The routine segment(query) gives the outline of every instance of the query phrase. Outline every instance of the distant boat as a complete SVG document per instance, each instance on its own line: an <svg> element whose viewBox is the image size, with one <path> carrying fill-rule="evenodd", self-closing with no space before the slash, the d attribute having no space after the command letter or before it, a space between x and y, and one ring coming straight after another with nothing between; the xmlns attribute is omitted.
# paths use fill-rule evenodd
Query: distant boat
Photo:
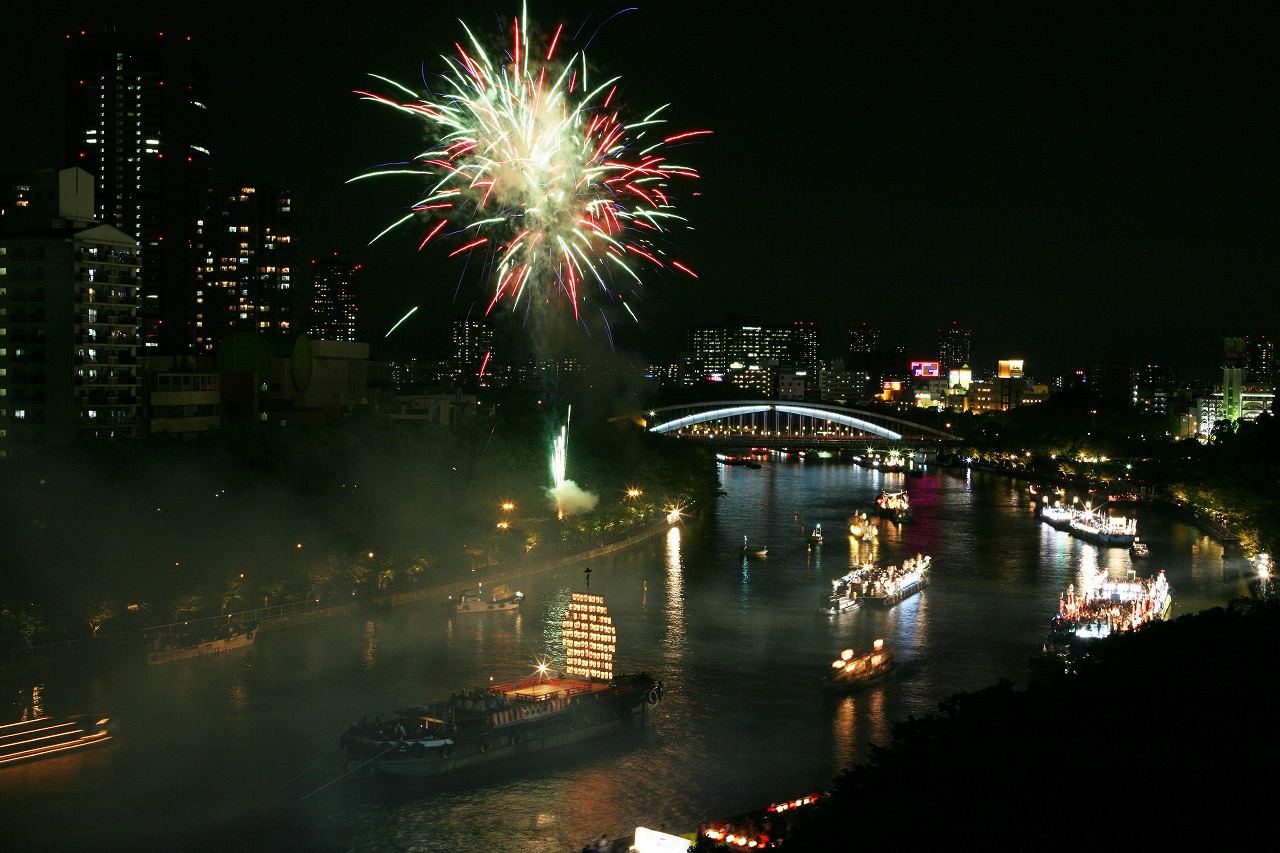
<svg viewBox="0 0 1280 853"><path fill-rule="evenodd" d="M746 536L744 536L740 552L744 556L752 556L763 557L767 556L767 546L763 547L750 546Z"/></svg>
<svg viewBox="0 0 1280 853"><path fill-rule="evenodd" d="M257 622L248 624L229 623L209 630L207 634L187 631L164 634L152 639L147 655L148 664L161 664L191 658L217 654L248 647L255 641Z"/></svg>
<svg viewBox="0 0 1280 853"><path fill-rule="evenodd" d="M821 544L824 540L820 522L814 526L809 538L815 544Z"/></svg>
<svg viewBox="0 0 1280 853"><path fill-rule="evenodd" d="M908 494L904 489L898 491L884 491L876 501L876 511L880 516L898 521L904 520L912 514Z"/></svg>
<svg viewBox="0 0 1280 853"><path fill-rule="evenodd" d="M524 596L522 592L511 594L506 587L498 587L487 597L479 590L466 590L459 593L456 603L456 612L461 613L469 613L502 612L518 610Z"/></svg>

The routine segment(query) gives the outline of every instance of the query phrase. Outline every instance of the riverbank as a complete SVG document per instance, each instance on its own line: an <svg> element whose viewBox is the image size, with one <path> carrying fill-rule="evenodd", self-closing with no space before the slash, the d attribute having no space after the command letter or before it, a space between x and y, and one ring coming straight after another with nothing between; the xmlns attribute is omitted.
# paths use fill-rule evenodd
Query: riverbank
<svg viewBox="0 0 1280 853"><path fill-rule="evenodd" d="M640 524L621 538L597 546L587 551L554 557L521 559L508 564L493 562L473 567L457 565L442 573L448 577L410 589L390 590L371 596L352 595L289 603L167 625L155 625L140 629L109 633L20 649L0 650L0 673L35 671L63 660L74 659L90 663L101 659L131 656L143 662L149 637L180 625L187 627L229 621L257 625L260 632L312 624L352 615L371 605L380 609L434 601L444 603L461 588L474 588L481 583L489 588L510 583L617 552L653 538L685 520L696 517L698 510L687 509L674 521L665 515Z"/></svg>

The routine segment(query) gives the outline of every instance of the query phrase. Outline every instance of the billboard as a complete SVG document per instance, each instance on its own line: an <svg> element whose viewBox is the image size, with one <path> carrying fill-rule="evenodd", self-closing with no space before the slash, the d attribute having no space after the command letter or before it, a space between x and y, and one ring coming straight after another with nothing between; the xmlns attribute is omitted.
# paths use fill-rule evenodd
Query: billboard
<svg viewBox="0 0 1280 853"><path fill-rule="evenodd" d="M911 371L913 376L927 378L939 378L941 375L941 369L940 362L934 361L911 361Z"/></svg>

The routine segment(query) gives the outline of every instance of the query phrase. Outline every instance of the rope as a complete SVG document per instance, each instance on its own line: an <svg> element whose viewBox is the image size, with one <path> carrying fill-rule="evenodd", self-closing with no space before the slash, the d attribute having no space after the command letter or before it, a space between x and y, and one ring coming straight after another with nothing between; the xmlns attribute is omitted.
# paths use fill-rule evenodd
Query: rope
<svg viewBox="0 0 1280 853"><path fill-rule="evenodd" d="M346 772L335 779L299 798L298 802L301 802L316 793L343 779L347 776L362 769L366 766L389 752L393 751L396 748L393 746L374 756L362 764Z"/></svg>
<svg viewBox="0 0 1280 853"><path fill-rule="evenodd" d="M287 786L298 779L319 763L323 759L333 752L333 748L329 748L314 761L296 776L284 783L282 787Z"/></svg>

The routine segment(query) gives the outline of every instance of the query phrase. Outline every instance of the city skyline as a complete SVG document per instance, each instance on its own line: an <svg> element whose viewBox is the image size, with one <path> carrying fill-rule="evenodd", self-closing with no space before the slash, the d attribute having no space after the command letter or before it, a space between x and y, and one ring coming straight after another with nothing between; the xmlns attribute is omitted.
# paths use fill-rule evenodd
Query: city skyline
<svg viewBox="0 0 1280 853"><path fill-rule="evenodd" d="M679 154L703 175L696 195L680 200L692 230L673 237L698 280L645 274L637 322L615 323L616 346L657 359L680 349L686 328L747 312L770 322L817 321L828 342L867 322L915 358L935 358L938 330L954 322L973 330L974 363L1022 357L1035 372L1057 372L1103 359L1167 362L1186 372L1216 363L1224 336L1276 336L1276 174L1264 134L1278 112L1267 82L1274 77L1251 6L1201 13L1192 5L1164 4L1150 17L1144 5L919 3L809 6L790 19L722 2L686 6L644 1L597 11L579 2L527 6L535 26L578 31L600 73L618 76L623 108L636 113L666 104L669 127L713 132ZM440 57L465 35L458 14L479 37L499 37L522 7L499 3L455 9L391 3L313 22L297 4L213 3L218 15L168 5L64 2L14 12L15 32L25 33L3 61L5 114L23 116L0 134L6 168L61 167L62 55L56 40L75 29L142 20L188 32L212 64L213 157L218 173L258 174L296 194L304 259L339 252L364 264L368 285L360 295L363 335L387 357L408 355L448 336L446 321L484 304L481 287L441 254L416 250L421 235L366 246L416 196L412 185L347 185L360 172L413 152L417 128L354 95L375 73L403 81L438 73ZM417 305L421 310L385 341L381 334Z"/></svg>

